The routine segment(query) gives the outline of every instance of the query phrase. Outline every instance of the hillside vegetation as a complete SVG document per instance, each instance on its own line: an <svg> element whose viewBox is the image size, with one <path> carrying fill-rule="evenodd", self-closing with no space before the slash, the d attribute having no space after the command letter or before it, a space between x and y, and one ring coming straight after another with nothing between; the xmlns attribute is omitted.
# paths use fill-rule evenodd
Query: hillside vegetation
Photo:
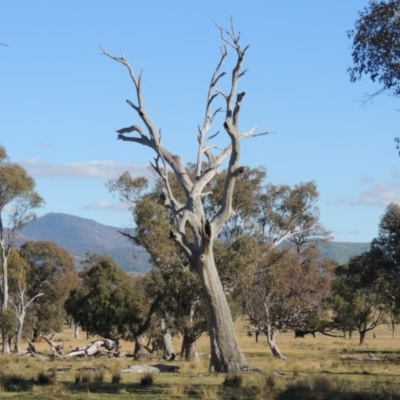
<svg viewBox="0 0 400 400"><path fill-rule="evenodd" d="M79 261L82 260L87 252L101 254L105 254L113 258L120 267L128 272L144 273L151 269L147 252L140 247L134 245L118 232L119 228L103 225L92 220L66 214L58 213L51 213L43 216L28 224L19 238L19 244L28 241L52 241L69 252L74 258L79 268Z"/></svg>

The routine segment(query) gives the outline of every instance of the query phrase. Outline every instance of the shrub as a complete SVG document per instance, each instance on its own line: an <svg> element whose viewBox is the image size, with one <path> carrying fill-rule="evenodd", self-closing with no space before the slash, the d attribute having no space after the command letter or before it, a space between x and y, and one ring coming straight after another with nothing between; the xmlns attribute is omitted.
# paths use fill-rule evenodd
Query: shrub
<svg viewBox="0 0 400 400"><path fill-rule="evenodd" d="M154 377L152 373L147 373L143 375L140 381L140 384L143 386L152 386L154 382Z"/></svg>
<svg viewBox="0 0 400 400"><path fill-rule="evenodd" d="M56 378L57 376L55 371L53 371L49 374L46 373L42 371L38 373L37 378L37 384L42 386L47 385L51 385L55 384L57 380Z"/></svg>
<svg viewBox="0 0 400 400"><path fill-rule="evenodd" d="M116 372L112 375L111 382L111 383L115 384L119 384L121 380L122 376L121 378L121 374L120 372Z"/></svg>
<svg viewBox="0 0 400 400"><path fill-rule="evenodd" d="M236 387L240 387L242 385L243 379L242 375L236 372L232 373L231 373L225 376L225 381L224 379L223 385L228 386Z"/></svg>
<svg viewBox="0 0 400 400"><path fill-rule="evenodd" d="M25 391L31 389L33 385L33 381L27 379L20 375L14 374L10 374L2 373L0 376L0 384L5 392L12 392Z"/></svg>

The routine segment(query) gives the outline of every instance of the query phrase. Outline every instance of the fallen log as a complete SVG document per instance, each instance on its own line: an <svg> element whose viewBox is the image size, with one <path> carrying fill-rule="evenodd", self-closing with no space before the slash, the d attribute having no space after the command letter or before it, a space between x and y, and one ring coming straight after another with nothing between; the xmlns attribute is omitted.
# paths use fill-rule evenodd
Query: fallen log
<svg viewBox="0 0 400 400"><path fill-rule="evenodd" d="M103 347L107 350L107 355L112 354L115 356L119 356L118 348L119 350L119 344L118 340L106 339L100 339L89 343L85 345L80 346L68 353L63 356L66 358L81 356L87 357L92 356L99 354L101 354L102 350L101 348Z"/></svg>
<svg viewBox="0 0 400 400"><path fill-rule="evenodd" d="M137 374L148 373L160 373L160 371L158 368L149 366L144 364L138 364L140 365L136 365L128 366L128 367L121 370L121 373L133 373Z"/></svg>
<svg viewBox="0 0 400 400"><path fill-rule="evenodd" d="M179 372L180 368L180 367L176 365L171 365L157 364L152 366L153 367L157 368L162 373L167 372L174 373Z"/></svg>

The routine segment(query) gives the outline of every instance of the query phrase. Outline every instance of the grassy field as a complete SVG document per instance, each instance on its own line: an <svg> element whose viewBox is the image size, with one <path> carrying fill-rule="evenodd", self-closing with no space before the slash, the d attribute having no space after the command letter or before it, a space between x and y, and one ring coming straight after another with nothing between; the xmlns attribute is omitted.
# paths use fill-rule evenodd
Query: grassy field
<svg viewBox="0 0 400 400"><path fill-rule="evenodd" d="M199 340L198 349L202 356L199 363L179 361L170 364L180 366L179 373L166 373L147 376L134 374L119 374L120 369L136 363L154 364L162 361L151 362L103 358L43 361L24 356L0 356L0 399L8 399L187 399L306 399L400 399L400 340L392 339L390 330L384 326L375 331L376 339L369 334L363 347L358 345L358 335L354 334L353 339L333 338L320 335L315 338L310 336L303 339L295 339L292 333L281 334L276 341L281 350L288 358L284 360L272 358L264 336L256 343L254 337L249 337L238 322L237 332L242 349L252 366L259 368L263 372L228 375L208 372L208 339L206 335ZM67 351L87 342L84 334L79 340L74 339L71 331L66 329L62 334L57 334L55 339L64 340ZM50 353L47 343L36 344L37 351ZM122 342L122 351L132 351L133 343ZM63 372L52 372L56 367L71 366L71 370ZM385 361L370 361L368 353L380 358L388 357ZM180 341L176 338L175 349L179 349ZM98 367L95 371L85 370L91 367ZM362 357L362 361L356 360L353 356Z"/></svg>

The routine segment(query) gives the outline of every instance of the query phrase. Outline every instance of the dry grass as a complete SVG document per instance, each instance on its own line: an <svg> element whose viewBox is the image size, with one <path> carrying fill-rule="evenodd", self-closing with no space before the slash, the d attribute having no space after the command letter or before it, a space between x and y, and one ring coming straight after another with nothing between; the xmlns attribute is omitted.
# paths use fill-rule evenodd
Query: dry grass
<svg viewBox="0 0 400 400"><path fill-rule="evenodd" d="M396 393L400 393L400 342L392 339L390 331L385 327L378 328L375 340L371 332L363 346L359 346L357 333L351 339L333 338L320 335L294 339L292 332L279 335L276 342L287 360L274 359L262 335L257 344L254 337L249 337L240 321L236 325L240 345L251 365L259 368L262 373L244 373L240 375L240 382L235 381L231 384L223 384L233 378L223 374L209 373L208 368L208 357L209 347L208 338L205 334L198 342L198 352L203 355L199 363L175 361L173 365L179 365L181 372L174 374L157 374L151 386L141 385L142 375L128 374L118 374L122 368L135 362L131 359L78 359L47 362L20 356L0 356L0 398L37 399L106 399L110 398L127 399L257 399L272 400L301 398L306 399L400 399ZM64 341L67 351L92 340L83 336L77 341L70 330L56 336ZM367 361L369 351L378 357L388 356L388 361ZM49 369L69 365L72 370L53 374ZM38 351L50 353L47 343L34 344ZM344 360L339 356L350 356L361 355L366 361ZM122 351L132 351L133 343L122 342ZM97 367L96 371L85 373L85 368ZM177 337L174 344L177 350L180 346L180 341Z"/></svg>

